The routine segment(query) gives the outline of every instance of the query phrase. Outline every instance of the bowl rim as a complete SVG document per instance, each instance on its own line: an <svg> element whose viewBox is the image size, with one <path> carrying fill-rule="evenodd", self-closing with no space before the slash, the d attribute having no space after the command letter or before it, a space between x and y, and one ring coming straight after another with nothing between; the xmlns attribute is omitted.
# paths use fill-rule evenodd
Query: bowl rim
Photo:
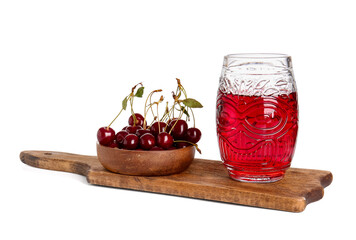
<svg viewBox="0 0 356 240"><path fill-rule="evenodd" d="M128 152L142 153L146 153L151 152L149 153L155 152L157 151L143 150L139 150L135 149L133 150L121 149L116 147L114 148L110 148L112 147L102 145L98 142L96 142L97 145L101 147L109 148L115 151ZM158 150L157 152L170 152L180 150L184 150L182 149L194 147L194 145L191 145L183 148L171 149Z"/></svg>

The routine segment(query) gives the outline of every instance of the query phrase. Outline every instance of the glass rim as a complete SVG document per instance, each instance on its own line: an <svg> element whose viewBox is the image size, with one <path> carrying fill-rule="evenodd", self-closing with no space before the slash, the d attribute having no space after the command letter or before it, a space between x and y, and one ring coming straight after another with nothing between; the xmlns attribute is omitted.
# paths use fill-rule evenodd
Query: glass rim
<svg viewBox="0 0 356 240"><path fill-rule="evenodd" d="M263 59L284 58L288 58L291 56L287 54L275 53L237 53L235 54L229 54L224 57L227 58L233 58L250 59Z"/></svg>

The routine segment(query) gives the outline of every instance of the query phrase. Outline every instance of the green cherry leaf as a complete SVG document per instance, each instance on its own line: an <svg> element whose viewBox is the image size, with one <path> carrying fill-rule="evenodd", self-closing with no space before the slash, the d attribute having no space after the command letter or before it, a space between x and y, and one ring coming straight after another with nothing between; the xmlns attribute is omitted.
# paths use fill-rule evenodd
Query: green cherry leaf
<svg viewBox="0 0 356 240"><path fill-rule="evenodd" d="M189 119L190 117L190 116L188 112L185 107L182 106L181 108L181 112L182 110L184 114L188 116Z"/></svg>
<svg viewBox="0 0 356 240"><path fill-rule="evenodd" d="M196 100L191 98L187 98L187 99L182 100L183 104L188 107L193 108L201 108L203 107L201 103Z"/></svg>
<svg viewBox="0 0 356 240"><path fill-rule="evenodd" d="M125 111L127 106L128 96L127 98L126 96L122 102L122 107Z"/></svg>
<svg viewBox="0 0 356 240"><path fill-rule="evenodd" d="M140 99L143 95L144 91L144 87L140 87L137 91L135 95L136 97L140 97Z"/></svg>

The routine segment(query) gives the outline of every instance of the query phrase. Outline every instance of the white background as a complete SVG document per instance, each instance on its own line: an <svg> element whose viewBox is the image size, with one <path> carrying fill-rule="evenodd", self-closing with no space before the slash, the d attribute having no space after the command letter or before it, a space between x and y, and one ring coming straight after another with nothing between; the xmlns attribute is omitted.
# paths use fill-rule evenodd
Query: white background
<svg viewBox="0 0 356 240"><path fill-rule="evenodd" d="M0 54L1 158L0 239L174 239L258 239L286 238L295 239L354 237L355 195L354 186L355 172L355 87L355 13L350 1L175 1L80 1L76 0L46 1L13 1L0 1ZM142 81L146 87L146 94L152 89L163 88L168 99L178 76L191 96L201 101L205 108L196 111L197 125L204 134L199 145L203 152L201 158L220 159L215 130L215 105L218 82L224 54L241 52L277 52L291 55L299 93L300 128L296 153L291 166L295 167L328 170L334 174L334 181L325 191L324 199L309 205L303 213L293 213L126 190L94 186L87 183L84 177L74 174L37 169L20 163L19 154L22 150L48 150L95 155L96 129L108 124L120 109L122 100L129 92L132 85ZM127 111L113 126L117 130L126 125ZM142 112L143 99L135 102L136 111Z"/></svg>

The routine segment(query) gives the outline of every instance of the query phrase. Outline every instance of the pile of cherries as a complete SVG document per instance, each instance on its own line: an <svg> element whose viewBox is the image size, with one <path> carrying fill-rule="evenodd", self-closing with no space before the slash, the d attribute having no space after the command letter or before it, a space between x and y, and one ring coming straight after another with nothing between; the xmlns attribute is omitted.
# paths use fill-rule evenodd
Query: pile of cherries
<svg viewBox="0 0 356 240"><path fill-rule="evenodd" d="M136 122L134 124L134 118L132 114L128 120L128 126L125 127L120 131L116 133L112 128L102 127L98 130L97 135L98 142L102 145L110 147L131 150L169 150L186 147L191 145L195 145L201 138L201 131L196 127L189 128L187 123L185 120L176 118L170 119L166 122L155 122L150 126L145 129L143 128L145 119L141 114L135 113Z"/></svg>

